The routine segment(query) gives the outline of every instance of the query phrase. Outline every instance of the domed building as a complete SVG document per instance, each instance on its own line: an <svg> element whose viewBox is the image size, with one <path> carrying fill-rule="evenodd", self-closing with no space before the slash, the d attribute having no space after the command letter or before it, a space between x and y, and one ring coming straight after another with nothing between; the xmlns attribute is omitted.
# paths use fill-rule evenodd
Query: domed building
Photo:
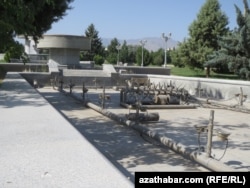
<svg viewBox="0 0 250 188"><path fill-rule="evenodd" d="M69 35L44 35L43 37L39 39L37 43L36 43L30 38L26 39L25 42L25 52L30 56L39 56L39 51L42 50L47 50L48 52L48 59L47 61L49 68L50 71L54 71L58 70L58 67L62 67L71 69L75 69L80 68L80 51L85 50L90 50L91 48L91 39L88 38L83 36Z"/></svg>

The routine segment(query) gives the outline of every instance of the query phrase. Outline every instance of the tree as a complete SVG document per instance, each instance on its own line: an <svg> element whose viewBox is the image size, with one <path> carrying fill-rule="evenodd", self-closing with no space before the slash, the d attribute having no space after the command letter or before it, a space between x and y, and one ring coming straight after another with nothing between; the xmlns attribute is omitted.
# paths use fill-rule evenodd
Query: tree
<svg viewBox="0 0 250 188"><path fill-rule="evenodd" d="M91 50L89 51L82 52L81 56L81 60L89 60L93 61L95 56L103 56L104 54L104 48L102 46L102 42L101 37L100 39L98 35L99 33L95 28L94 24L90 24L86 30L85 31L85 36L91 39ZM95 63L100 64L104 63L102 61L99 61ZM100 59L100 57L97 58Z"/></svg>
<svg viewBox="0 0 250 188"><path fill-rule="evenodd" d="M163 49L159 49L159 50L155 52L151 52L151 53L153 60L152 64L158 66L159 66L163 65L164 61L164 50ZM168 54L167 55L169 58Z"/></svg>
<svg viewBox="0 0 250 188"><path fill-rule="evenodd" d="M190 37L180 45L180 51L178 54L179 58L185 61L185 64L192 68L197 68L202 69L204 68L204 64L207 60L209 54L212 54L212 52L219 49L218 38L227 34L229 30L227 26L228 24L228 19L226 15L221 11L220 6L218 0L206 0L205 4L201 7L200 11L197 16L197 19L193 21L189 27L189 33Z"/></svg>
<svg viewBox="0 0 250 188"><path fill-rule="evenodd" d="M130 63L135 63L136 61L136 49L137 47L133 45L129 45L127 46L128 48L128 57L127 62Z"/></svg>
<svg viewBox="0 0 250 188"><path fill-rule="evenodd" d="M183 42L184 43L178 43L177 49L172 52L171 56L173 65L177 67L186 67L184 66L189 64L187 63L190 61L189 54L189 50L188 43L185 38Z"/></svg>
<svg viewBox="0 0 250 188"><path fill-rule="evenodd" d="M12 58L13 59L19 59L23 61L25 64L28 60L28 56L25 55L27 54L23 54L24 48L24 47L21 43L17 42L15 43L9 47L5 54L4 59L6 62L10 62ZM21 57L20 55L21 53Z"/></svg>
<svg viewBox="0 0 250 188"><path fill-rule="evenodd" d="M14 37L17 35L24 35L25 37L32 36L35 41L42 36L45 32L51 28L52 23L59 21L62 17L66 15L67 10L72 8L68 5L74 0L7 0L0 0L0 29L1 27L0 35L0 39L1 43L0 47L0 51L5 52L9 50L15 43ZM4 41L4 43L1 42Z"/></svg>
<svg viewBox="0 0 250 188"><path fill-rule="evenodd" d="M237 16L237 20L238 28L236 28L228 35L221 38L219 42L221 48L213 53L210 57L206 64L213 67L223 67L228 69L236 74L243 79L247 79L250 80L250 11L247 0L243 0L244 6L244 14L236 4L235 6Z"/></svg>
<svg viewBox="0 0 250 188"><path fill-rule="evenodd" d="M98 55L95 55L93 59L95 63L95 64L100 65L102 65L103 64L105 60L103 56L96 54Z"/></svg>
<svg viewBox="0 0 250 188"><path fill-rule="evenodd" d="M107 48L108 53L107 60L110 64L117 64L117 54L118 56L117 46L120 46L120 44L117 38L114 38L114 40L113 38Z"/></svg>
<svg viewBox="0 0 250 188"><path fill-rule="evenodd" d="M143 66L148 66L152 61L152 57L151 57L149 52L146 48L142 48L142 46L141 46L137 48L136 55L136 63L139 67L140 66L142 65L142 53L143 51Z"/></svg>
<svg viewBox="0 0 250 188"><path fill-rule="evenodd" d="M119 57L119 61L125 63L129 61L129 52L128 54L129 50L127 44L127 43L128 42L124 41L121 47L121 49L119 53L120 59Z"/></svg>
<svg viewBox="0 0 250 188"><path fill-rule="evenodd" d="M1 39L0 46L0 53L6 52L5 51L9 45L14 43L13 32L13 31L9 25L5 23L0 21L0 41Z"/></svg>
<svg viewBox="0 0 250 188"><path fill-rule="evenodd" d="M0 2L0 22L5 24L12 29L15 34L21 34L27 36L32 36L36 39L42 37L43 33L51 28L52 23L56 22L63 18L66 14L67 10L73 8L68 5L75 0L8 0L4 0Z"/></svg>

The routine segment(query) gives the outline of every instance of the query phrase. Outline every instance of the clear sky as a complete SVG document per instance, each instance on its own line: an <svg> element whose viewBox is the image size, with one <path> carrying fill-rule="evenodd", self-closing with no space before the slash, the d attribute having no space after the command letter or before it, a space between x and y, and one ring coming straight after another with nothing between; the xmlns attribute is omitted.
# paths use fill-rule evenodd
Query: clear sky
<svg viewBox="0 0 250 188"><path fill-rule="evenodd" d="M193 21L197 18L197 15L204 4L207 0L75 0L71 3L72 9L67 11L67 15L62 19L56 23L53 24L51 29L45 34L60 34L83 35L90 24L94 24L95 28L99 33L99 38L115 38L124 40L148 37L161 37L161 33L172 33L172 39L179 41L181 41L186 37L188 37L188 28ZM221 10L228 16L229 24L229 28L232 29L237 26L236 21L236 13L234 5L235 4L243 11L243 0L218 0L221 6Z"/></svg>

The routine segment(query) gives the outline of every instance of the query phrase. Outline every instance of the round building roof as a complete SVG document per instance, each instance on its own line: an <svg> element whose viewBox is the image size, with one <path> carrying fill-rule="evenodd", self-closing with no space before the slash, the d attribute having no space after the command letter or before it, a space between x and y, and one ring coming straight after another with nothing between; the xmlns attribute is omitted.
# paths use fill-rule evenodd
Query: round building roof
<svg viewBox="0 0 250 188"><path fill-rule="evenodd" d="M83 36L71 35L43 35L43 38L39 39L37 44L37 48L64 48L73 49L86 50L90 50L91 48L91 39L88 38Z"/></svg>

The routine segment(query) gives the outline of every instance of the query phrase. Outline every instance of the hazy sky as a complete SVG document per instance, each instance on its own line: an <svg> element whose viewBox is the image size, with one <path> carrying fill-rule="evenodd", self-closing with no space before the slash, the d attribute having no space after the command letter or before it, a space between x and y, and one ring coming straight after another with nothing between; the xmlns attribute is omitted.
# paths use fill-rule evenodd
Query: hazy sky
<svg viewBox="0 0 250 188"><path fill-rule="evenodd" d="M193 21L197 18L197 15L204 4L207 0L76 0L70 5L74 8L67 11L67 15L63 19L58 22L53 24L51 29L45 34L61 34L80 35L84 35L85 31L90 24L93 23L101 38L116 38L125 40L132 39L136 39L146 37L161 37L161 33L172 33L172 38L175 40L181 41L186 37L188 37L188 28ZM237 26L236 21L236 13L234 5L235 4L243 11L243 0L218 0L221 6L221 10L228 16L229 26L232 29Z"/></svg>

